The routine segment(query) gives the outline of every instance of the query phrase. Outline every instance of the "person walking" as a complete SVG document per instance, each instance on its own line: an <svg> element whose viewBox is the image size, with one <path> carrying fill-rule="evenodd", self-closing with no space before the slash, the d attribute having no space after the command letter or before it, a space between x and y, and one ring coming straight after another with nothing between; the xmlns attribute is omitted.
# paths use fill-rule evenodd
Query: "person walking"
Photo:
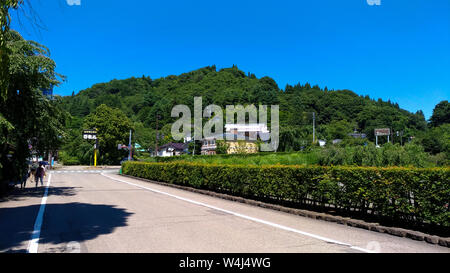
<svg viewBox="0 0 450 273"><path fill-rule="evenodd" d="M21 181L21 189L24 189L26 187L26 183L28 179L31 175L31 171L29 167L24 171L24 174Z"/></svg>
<svg viewBox="0 0 450 273"><path fill-rule="evenodd" d="M32 177L31 181L35 181L36 179L36 173L38 166L38 164L37 163L33 163L31 166L31 173Z"/></svg>
<svg viewBox="0 0 450 273"><path fill-rule="evenodd" d="M43 163L39 163L39 166L36 171L35 176L36 188L38 185L39 179L41 183L41 186L43 186L43 178L45 175L45 169L43 165L41 164Z"/></svg>

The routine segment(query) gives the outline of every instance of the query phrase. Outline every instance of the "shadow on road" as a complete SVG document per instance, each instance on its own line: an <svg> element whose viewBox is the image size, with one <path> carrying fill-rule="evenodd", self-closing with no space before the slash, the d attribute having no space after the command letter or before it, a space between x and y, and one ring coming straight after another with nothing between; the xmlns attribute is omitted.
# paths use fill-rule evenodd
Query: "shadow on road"
<svg viewBox="0 0 450 273"><path fill-rule="evenodd" d="M20 185L11 190L8 194L0 198L0 202L13 201L19 201L25 198L34 197L39 197L39 198L43 196L45 190L44 186L35 187L33 183L33 186L29 186L23 189L20 189ZM57 196L72 196L76 194L76 189L79 187L56 187L50 186L48 192L48 196L54 195Z"/></svg>
<svg viewBox="0 0 450 273"><path fill-rule="evenodd" d="M126 226L128 217L133 214L123 209L108 205L101 205L82 203L77 203L54 204L47 204L46 206L39 244L51 243L54 244L65 244L75 241L81 244L85 241L93 239L101 235L112 233L116 228ZM26 252L28 243L34 227L34 224L40 205L29 206L10 208L0 208L0 252Z"/></svg>

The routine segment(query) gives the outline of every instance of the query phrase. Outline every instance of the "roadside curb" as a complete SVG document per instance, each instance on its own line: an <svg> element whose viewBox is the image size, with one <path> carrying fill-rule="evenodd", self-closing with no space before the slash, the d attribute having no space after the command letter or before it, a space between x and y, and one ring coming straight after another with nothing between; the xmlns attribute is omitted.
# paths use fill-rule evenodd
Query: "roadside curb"
<svg viewBox="0 0 450 273"><path fill-rule="evenodd" d="M370 223L360 220L339 216L299 209L286 207L280 205L272 204L245 198L216 192L207 190L198 189L190 187L151 180L123 174L119 174L119 175L130 178L161 185L193 192L228 200L279 211L287 213L319 220L321 220L364 229L371 231L393 235L399 237L408 238L414 240L427 242L428 243L450 248L450 238L441 237L420 232L401 228L383 226L378 223Z"/></svg>

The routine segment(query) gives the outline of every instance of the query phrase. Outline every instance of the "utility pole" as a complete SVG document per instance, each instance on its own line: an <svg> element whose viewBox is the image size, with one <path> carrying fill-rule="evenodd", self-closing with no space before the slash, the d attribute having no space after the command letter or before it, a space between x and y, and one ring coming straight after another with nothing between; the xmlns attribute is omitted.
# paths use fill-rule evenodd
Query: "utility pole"
<svg viewBox="0 0 450 273"><path fill-rule="evenodd" d="M392 136L392 144L394 144L394 130L393 132L391 127L390 132L390 134L388 136L388 144L390 142L389 139L390 136Z"/></svg>
<svg viewBox="0 0 450 273"><path fill-rule="evenodd" d="M94 154L94 167L98 166L97 165L97 151L99 148L99 142L97 132L97 128L94 128L95 133L95 137Z"/></svg>
<svg viewBox="0 0 450 273"><path fill-rule="evenodd" d="M315 112L313 112L313 145L315 142Z"/></svg>
<svg viewBox="0 0 450 273"><path fill-rule="evenodd" d="M401 131L396 131L397 138L398 137L400 137L400 143L402 147L403 145L402 141L403 135L403 130Z"/></svg>
<svg viewBox="0 0 450 273"><path fill-rule="evenodd" d="M130 128L129 143L129 152L128 161L131 161L132 159L132 145L131 141L132 137L132 131Z"/></svg>
<svg viewBox="0 0 450 273"><path fill-rule="evenodd" d="M94 148L94 167L98 166L97 165L97 156L98 142L98 138L96 138L96 142Z"/></svg>
<svg viewBox="0 0 450 273"><path fill-rule="evenodd" d="M158 155L158 137L159 139L158 132L158 121L160 116L157 113L156 118L156 132L155 147L155 157L159 156Z"/></svg>

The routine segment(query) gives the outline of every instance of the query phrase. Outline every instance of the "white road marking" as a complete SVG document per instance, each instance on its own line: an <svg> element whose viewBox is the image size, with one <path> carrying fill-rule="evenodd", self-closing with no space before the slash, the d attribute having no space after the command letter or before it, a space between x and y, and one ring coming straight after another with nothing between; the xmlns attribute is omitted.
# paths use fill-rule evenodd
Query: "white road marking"
<svg viewBox="0 0 450 273"><path fill-rule="evenodd" d="M44 212L48 194L48 190L51 180L51 174L50 172L47 183L45 187L45 190L43 198L42 198L40 207L36 220L35 219L34 229L29 242L28 249L27 248L28 253L36 253L38 252L38 248L40 235Z"/></svg>
<svg viewBox="0 0 450 273"><path fill-rule="evenodd" d="M299 230L267 221L238 213L213 206L182 197L161 191L129 182L109 176L103 173L100 174L112 180L113 180L131 185L154 192L169 196L180 200L201 206L227 213L242 218L252 221L264 224L280 229L296 233L310 237L330 243L332 243L344 246L360 251L370 253L376 252L370 250L358 247L352 245L321 236Z"/></svg>
<svg viewBox="0 0 450 273"><path fill-rule="evenodd" d="M50 173L80 173L89 174L106 173L118 173L119 171L119 169L113 169L111 170L86 170L82 171L82 170L58 171L50 171Z"/></svg>

